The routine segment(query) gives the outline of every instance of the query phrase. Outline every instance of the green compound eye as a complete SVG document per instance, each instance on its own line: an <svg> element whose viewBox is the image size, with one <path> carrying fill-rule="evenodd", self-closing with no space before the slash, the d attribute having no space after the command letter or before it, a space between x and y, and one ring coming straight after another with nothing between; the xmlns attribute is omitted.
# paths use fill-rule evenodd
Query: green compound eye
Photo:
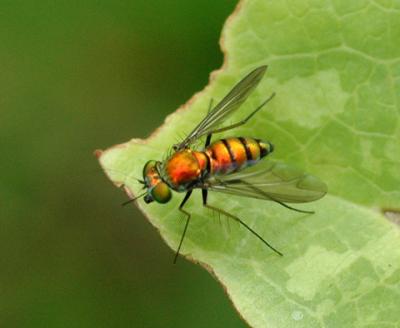
<svg viewBox="0 0 400 328"><path fill-rule="evenodd" d="M153 170L154 170L154 169L156 165L156 161L155 160L151 160L149 161L144 165L143 172L143 178L145 179L148 174Z"/></svg>
<svg viewBox="0 0 400 328"><path fill-rule="evenodd" d="M169 187L166 183L162 182L160 182L151 190L151 194L155 201L156 201L159 203L166 203L171 199L172 195L171 191Z"/></svg>

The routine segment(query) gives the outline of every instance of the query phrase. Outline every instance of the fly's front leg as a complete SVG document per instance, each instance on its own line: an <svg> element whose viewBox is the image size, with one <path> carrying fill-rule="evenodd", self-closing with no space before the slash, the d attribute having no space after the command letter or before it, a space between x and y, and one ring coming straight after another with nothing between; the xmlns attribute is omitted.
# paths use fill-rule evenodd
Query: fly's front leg
<svg viewBox="0 0 400 328"><path fill-rule="evenodd" d="M238 217L231 214L223 210L208 204L207 203L208 190L206 189L202 189L203 202L203 206L204 206L223 215L224 215L229 218L234 220L239 223L259 239L268 247L276 253L281 256L283 256L283 254L275 248L264 239L255 231Z"/></svg>
<svg viewBox="0 0 400 328"><path fill-rule="evenodd" d="M179 207L179 211L180 211L185 214L187 218L183 233L182 234L180 242L175 255L173 263L175 264L179 255L180 250L183 243L184 238L190 221L191 215L190 213L183 209L183 207L192 194L192 190L189 190L186 194L184 198Z"/></svg>

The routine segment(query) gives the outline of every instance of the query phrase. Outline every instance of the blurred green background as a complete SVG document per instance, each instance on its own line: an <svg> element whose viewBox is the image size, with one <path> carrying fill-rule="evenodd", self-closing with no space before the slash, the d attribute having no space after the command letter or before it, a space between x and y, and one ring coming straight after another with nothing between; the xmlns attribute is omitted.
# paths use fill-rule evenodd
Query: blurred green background
<svg viewBox="0 0 400 328"><path fill-rule="evenodd" d="M0 6L0 144L1 149L0 212L0 327L244 327L218 283L203 269L182 259L176 265L172 265L173 253L162 241L157 232L133 206L123 208L119 205L128 198L121 191L113 187L100 170L93 152L136 137L146 137L163 122L165 117L207 84L209 72L222 66L222 56L218 44L221 27L236 4L234 0L214 1L148 1L126 0L54 1L2 0Z"/></svg>

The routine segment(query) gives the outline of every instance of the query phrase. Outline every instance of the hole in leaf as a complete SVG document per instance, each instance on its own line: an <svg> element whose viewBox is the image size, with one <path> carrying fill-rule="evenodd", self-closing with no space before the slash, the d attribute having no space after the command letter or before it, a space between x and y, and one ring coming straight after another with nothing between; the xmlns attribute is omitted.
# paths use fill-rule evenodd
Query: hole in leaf
<svg viewBox="0 0 400 328"><path fill-rule="evenodd" d="M383 213L387 219L393 223L394 223L400 226L400 210L390 209L383 209Z"/></svg>

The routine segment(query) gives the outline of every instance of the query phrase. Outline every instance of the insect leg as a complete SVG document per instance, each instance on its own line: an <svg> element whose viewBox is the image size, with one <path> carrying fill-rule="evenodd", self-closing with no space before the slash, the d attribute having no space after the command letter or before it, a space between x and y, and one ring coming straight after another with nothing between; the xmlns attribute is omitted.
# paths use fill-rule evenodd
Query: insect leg
<svg viewBox="0 0 400 328"><path fill-rule="evenodd" d="M179 211L183 212L187 217L187 218L183 233L182 234L180 242L175 255L173 263L175 264L177 260L183 241L188 227L191 216L191 214L183 209L184 204L185 204L190 197L192 193L192 190L189 190L186 194L184 198L179 207Z"/></svg>
<svg viewBox="0 0 400 328"><path fill-rule="evenodd" d="M288 209L291 210L302 213L309 214L315 214L315 212L313 211L302 210L297 208L292 207L283 202L276 200L271 198L271 200L273 200L275 202Z"/></svg>
<svg viewBox="0 0 400 328"><path fill-rule="evenodd" d="M211 131L211 133L217 133L233 129L242 125L246 124L249 119L251 118L264 106L275 96L275 93L272 93L272 95L260 105L244 119L241 121L228 126L224 127Z"/></svg>
<svg viewBox="0 0 400 328"><path fill-rule="evenodd" d="M204 148L208 147L210 145L212 134L208 134L206 140Z"/></svg>
<svg viewBox="0 0 400 328"><path fill-rule="evenodd" d="M207 201L208 191L207 189L202 189L202 194L203 204L204 206L207 205Z"/></svg>
<svg viewBox="0 0 400 328"><path fill-rule="evenodd" d="M283 256L283 254L266 241L255 231L238 217L231 214L223 210L208 204L207 203L208 190L206 189L202 189L203 202L203 206L204 206L213 210L223 215L236 221L246 228L249 231L258 238L268 247L276 253L281 256Z"/></svg>
<svg viewBox="0 0 400 328"><path fill-rule="evenodd" d="M211 138L212 134L210 133L209 135L208 133L205 144L205 148L209 146L211 141ZM213 99L211 98L208 110L208 114L211 111L213 102Z"/></svg>
<svg viewBox="0 0 400 328"><path fill-rule="evenodd" d="M298 212L302 213L311 214L315 214L315 212L313 211L309 211L296 208L293 207L288 205L285 203L276 199L268 194L264 192L258 188L245 181L241 180L242 182L243 183L249 186L249 187L263 195L272 201L273 201L288 209Z"/></svg>

